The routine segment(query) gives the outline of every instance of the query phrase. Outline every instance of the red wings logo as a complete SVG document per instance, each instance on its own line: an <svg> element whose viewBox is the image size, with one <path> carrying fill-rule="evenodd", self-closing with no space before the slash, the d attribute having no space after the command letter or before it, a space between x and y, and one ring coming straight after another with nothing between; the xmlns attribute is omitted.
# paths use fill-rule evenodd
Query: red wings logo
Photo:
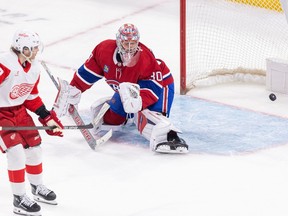
<svg viewBox="0 0 288 216"><path fill-rule="evenodd" d="M12 89L12 91L10 93L10 98L12 99L16 99L25 95L26 95L31 92L34 85L33 84L23 83L22 84L14 86Z"/></svg>

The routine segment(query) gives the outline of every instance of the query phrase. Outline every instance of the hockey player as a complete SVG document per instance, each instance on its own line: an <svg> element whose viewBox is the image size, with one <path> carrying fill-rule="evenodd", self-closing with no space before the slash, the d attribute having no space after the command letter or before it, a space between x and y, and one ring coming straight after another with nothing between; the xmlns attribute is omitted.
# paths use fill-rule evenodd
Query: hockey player
<svg viewBox="0 0 288 216"><path fill-rule="evenodd" d="M157 60L149 48L147 48L144 44L139 42L140 36L139 32L135 25L131 24L124 24L119 29L116 35L116 40L107 40L103 41L96 46L87 60L75 73L70 85L84 92L100 79L105 78L106 81L115 92L109 102L110 108L105 114L103 118L103 124L108 125L119 125L124 124L129 114L135 114L135 122L140 133L150 141L150 146L153 151L169 153L184 153L188 152L188 146L183 139L179 138L177 134L179 130L175 128L168 118L173 100L174 96L174 81L169 69L162 60ZM59 105L56 107L69 107L68 105Z"/></svg>
<svg viewBox="0 0 288 216"><path fill-rule="evenodd" d="M10 52L3 54L0 58L0 126L35 126L31 116L28 114L27 109L35 113L39 116L39 121L45 126L55 126L55 129L45 131L50 135L63 136L62 132L63 126L56 115L55 111L48 111L39 96L37 87L39 82L40 74L40 64L35 58L41 46L41 41L36 33L26 30L18 30L14 36ZM31 191L36 201L44 202L50 204L56 204L56 194L45 186L42 179L42 159L41 138L37 130L17 131L16 130L4 131L0 131L0 149L7 157L8 175L14 197L13 205L15 214L41 216L41 207L33 200L26 195L25 182L25 171L31 187Z"/></svg>

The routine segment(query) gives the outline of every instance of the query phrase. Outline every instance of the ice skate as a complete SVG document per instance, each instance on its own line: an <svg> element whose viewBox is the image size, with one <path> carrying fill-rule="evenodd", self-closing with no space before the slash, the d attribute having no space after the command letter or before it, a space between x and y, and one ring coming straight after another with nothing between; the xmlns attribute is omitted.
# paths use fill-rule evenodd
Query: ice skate
<svg viewBox="0 0 288 216"><path fill-rule="evenodd" d="M14 208L13 212L18 215L33 216L41 216L41 211L40 213L41 208L35 201L30 199L26 194L22 195L23 196L14 195L14 200L13 202Z"/></svg>
<svg viewBox="0 0 288 216"><path fill-rule="evenodd" d="M57 205L56 199L56 195L53 191L49 189L45 186L44 185L40 185L34 186L36 185L31 184L32 192L34 200L37 201L53 205Z"/></svg>
<svg viewBox="0 0 288 216"><path fill-rule="evenodd" d="M181 138L179 138L178 134L174 131L170 131L167 135L167 142L163 142L156 145L155 151L161 153L188 153L188 146L185 141Z"/></svg>

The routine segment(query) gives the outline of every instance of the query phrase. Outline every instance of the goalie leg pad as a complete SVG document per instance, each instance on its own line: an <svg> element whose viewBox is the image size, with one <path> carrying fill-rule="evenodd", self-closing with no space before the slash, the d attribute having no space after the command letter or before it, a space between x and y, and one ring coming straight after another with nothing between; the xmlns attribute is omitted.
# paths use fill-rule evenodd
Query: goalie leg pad
<svg viewBox="0 0 288 216"><path fill-rule="evenodd" d="M139 131L146 139L150 141L150 147L152 151L164 153L188 153L188 146L183 139L181 139L177 136L177 132L181 133L181 131L174 126L167 117L164 116L160 113L146 109L137 114L135 117L135 123Z"/></svg>
<svg viewBox="0 0 288 216"><path fill-rule="evenodd" d="M97 134L101 131L108 131L112 129L114 131L122 131L123 127L123 123L127 119L118 114L111 111L111 106L108 105L108 101L110 100L110 97L106 97L100 99L96 101L92 104L90 110L91 108L92 117L94 126L93 133ZM109 121L106 120L108 119Z"/></svg>
<svg viewBox="0 0 288 216"><path fill-rule="evenodd" d="M105 98L101 98L93 103L90 108L92 115L93 122L94 126L94 133L97 134L100 130L101 132L101 127L104 121L103 120L103 116L105 115L99 115L100 111L101 113L102 108L107 101L109 101L110 97L103 97ZM104 109L105 113L107 110L105 111ZM100 118L98 117L101 116Z"/></svg>

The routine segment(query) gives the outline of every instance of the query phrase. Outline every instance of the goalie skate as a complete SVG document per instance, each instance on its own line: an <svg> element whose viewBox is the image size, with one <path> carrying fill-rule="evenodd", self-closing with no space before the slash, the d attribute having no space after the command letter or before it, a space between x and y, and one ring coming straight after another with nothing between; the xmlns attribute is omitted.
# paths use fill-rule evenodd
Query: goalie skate
<svg viewBox="0 0 288 216"><path fill-rule="evenodd" d="M155 152L162 153L172 153L177 154L188 153L188 146L183 139L180 138L180 142L177 140L169 141L161 143L159 143L156 147Z"/></svg>
<svg viewBox="0 0 288 216"><path fill-rule="evenodd" d="M162 142L156 145L155 151L161 153L176 153L180 154L184 153L188 153L188 146L185 141L185 140L179 137L176 131L171 130L167 135L167 140L166 142Z"/></svg>

